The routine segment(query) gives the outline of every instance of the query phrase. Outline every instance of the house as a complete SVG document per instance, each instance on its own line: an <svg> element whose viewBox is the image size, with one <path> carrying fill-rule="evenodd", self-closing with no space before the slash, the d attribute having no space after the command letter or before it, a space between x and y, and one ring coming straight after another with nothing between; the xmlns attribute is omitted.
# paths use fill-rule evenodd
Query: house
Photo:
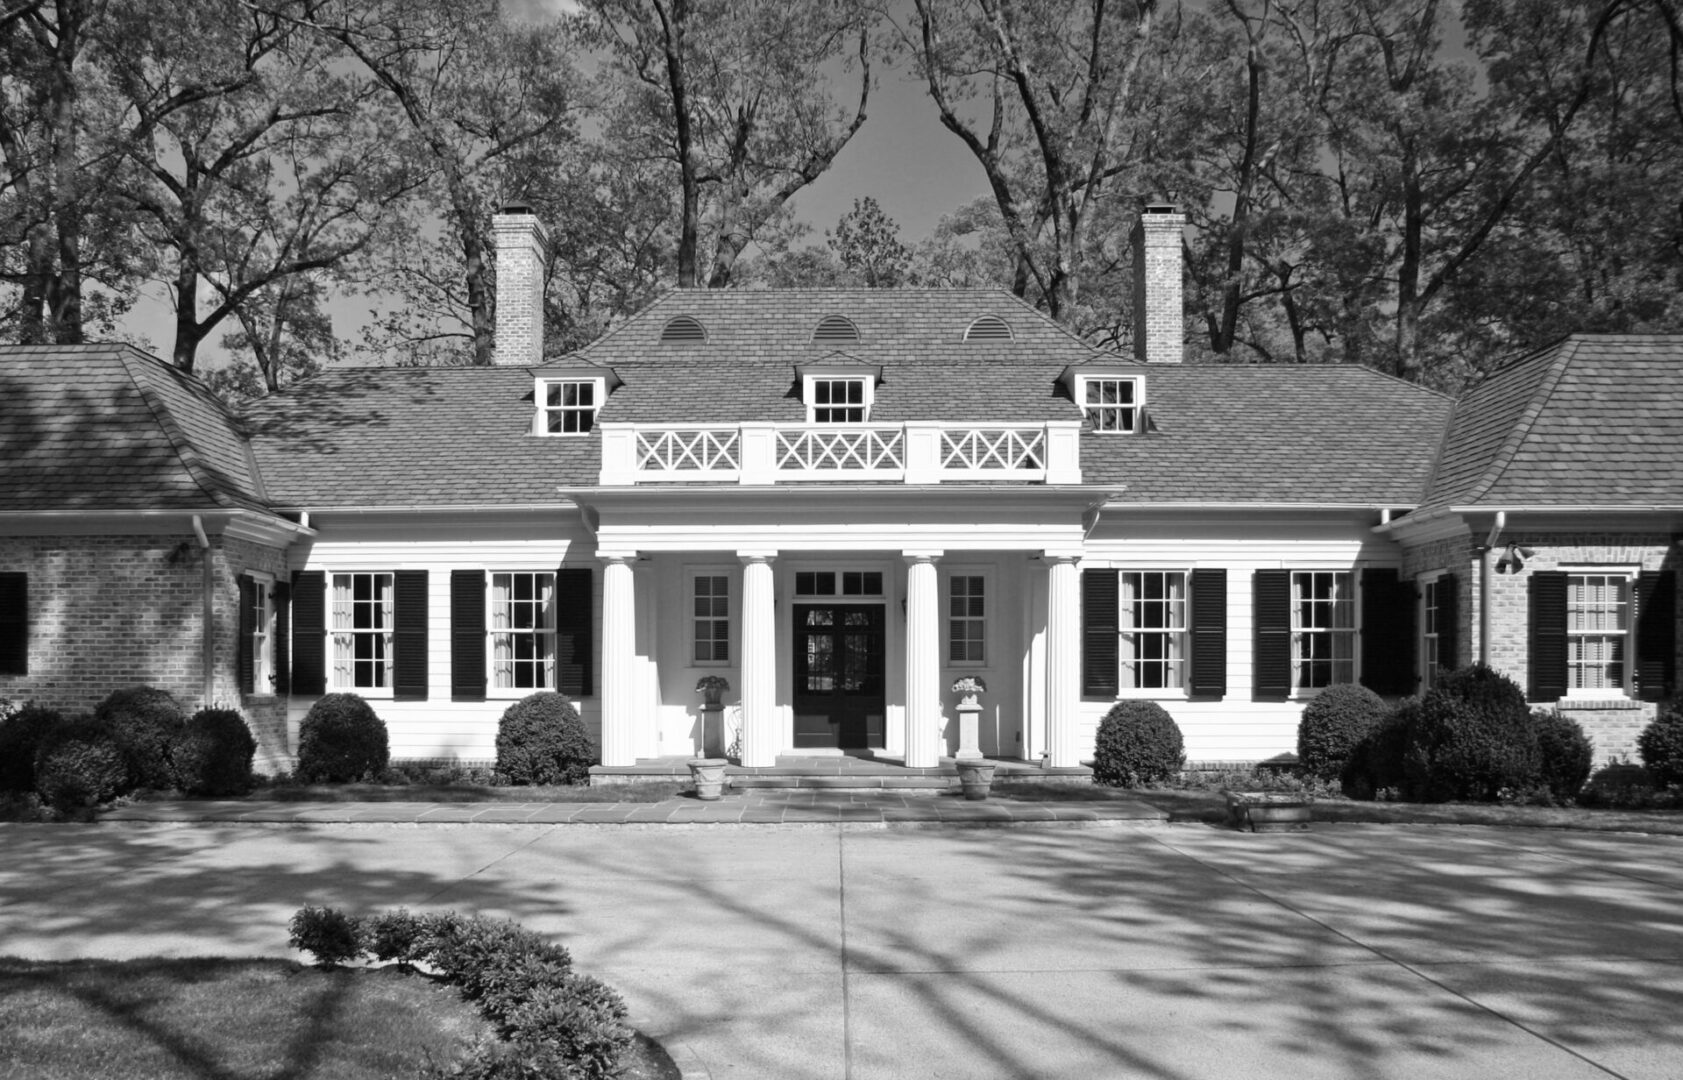
<svg viewBox="0 0 1683 1080"><path fill-rule="evenodd" d="M165 686L191 702L239 702L274 768L296 750L298 722L322 693L351 690L375 701L398 759L488 761L506 703L544 687L575 697L608 765L698 753L704 741L700 678L722 675L744 764L769 765L783 752L869 751L925 767L960 750L958 677L984 681L975 750L1064 768L1090 755L1097 722L1122 697L1158 699L1180 723L1193 761L1258 761L1292 750L1303 703L1326 685L1357 680L1393 697L1428 687L1438 669L1482 658L1586 724L1602 760L1632 756L1638 730L1677 692L1679 539L1683 514L1683 337L1574 337L1509 364L1459 401L1356 366L1181 364L1181 215L1153 206L1135 234L1139 338L1132 358L1094 349L1005 292L965 290L676 290L576 354L546 354L541 337L542 225L520 207L498 215L498 353L495 367L334 369L263 400L237 419L192 380L125 346L0 348L0 696L78 708L135 681Z"/></svg>

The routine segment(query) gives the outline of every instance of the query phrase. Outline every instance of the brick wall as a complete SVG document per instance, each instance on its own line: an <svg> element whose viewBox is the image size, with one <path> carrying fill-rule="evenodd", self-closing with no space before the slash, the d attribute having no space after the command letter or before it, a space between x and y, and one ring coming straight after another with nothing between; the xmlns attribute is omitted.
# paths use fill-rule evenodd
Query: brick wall
<svg viewBox="0 0 1683 1080"><path fill-rule="evenodd" d="M1456 656L1441 658L1444 665L1450 667L1464 666L1477 657L1478 641L1477 599L1479 560L1470 535L1437 540L1404 550L1401 574L1404 580L1416 580L1419 575L1437 572L1450 573L1456 575Z"/></svg>
<svg viewBox="0 0 1683 1080"><path fill-rule="evenodd" d="M1132 235L1134 279L1134 320L1133 335L1135 359L1144 362L1179 362L1182 358L1185 335L1184 321L1182 235L1187 218L1181 213L1148 211L1140 216Z"/></svg>
<svg viewBox="0 0 1683 1080"><path fill-rule="evenodd" d="M286 765L285 701L272 698L242 701L237 682L238 595L235 577L249 568L284 574L284 553L242 540L211 537L214 592L215 674L208 702L203 681L203 557L196 539L190 534L0 538L0 570L28 573L30 638L27 675L0 675L0 697L19 702L32 701L66 711L88 711L114 689L145 684L168 690L191 712L210 703L241 708L259 743L257 767L267 772Z"/></svg>
<svg viewBox="0 0 1683 1080"><path fill-rule="evenodd" d="M493 217L497 297L495 324L494 361L500 365L527 365L543 362L543 303L545 258L543 229L537 217L529 213L504 213Z"/></svg>

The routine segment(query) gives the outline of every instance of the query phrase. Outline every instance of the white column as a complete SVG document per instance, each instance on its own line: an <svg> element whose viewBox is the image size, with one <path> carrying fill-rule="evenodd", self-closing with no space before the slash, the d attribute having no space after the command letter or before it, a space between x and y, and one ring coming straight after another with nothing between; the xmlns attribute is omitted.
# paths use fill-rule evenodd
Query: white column
<svg viewBox="0 0 1683 1080"><path fill-rule="evenodd" d="M905 761L908 768L932 768L938 764L942 718L939 636L940 617L935 560L941 552L904 552L908 565L906 637Z"/></svg>
<svg viewBox="0 0 1683 1080"><path fill-rule="evenodd" d="M772 561L775 553L737 552L743 564L741 677L742 723L742 765L749 767L773 767L782 739L776 709L776 683L777 651Z"/></svg>
<svg viewBox="0 0 1683 1080"><path fill-rule="evenodd" d="M1046 750L1052 767L1078 766L1077 731L1079 715L1081 670L1080 591L1075 556L1046 554L1049 570L1046 663Z"/></svg>
<svg viewBox="0 0 1683 1080"><path fill-rule="evenodd" d="M604 562L602 616L601 752L603 766L622 766L635 764L637 695L636 678L636 611L635 578L632 566L635 553L597 553Z"/></svg>

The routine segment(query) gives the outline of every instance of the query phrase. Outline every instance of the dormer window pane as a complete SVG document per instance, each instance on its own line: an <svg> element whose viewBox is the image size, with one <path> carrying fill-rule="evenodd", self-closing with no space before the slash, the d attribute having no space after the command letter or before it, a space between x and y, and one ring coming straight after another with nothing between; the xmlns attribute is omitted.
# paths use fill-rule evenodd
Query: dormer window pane
<svg viewBox="0 0 1683 1080"><path fill-rule="evenodd" d="M551 381L546 384L545 409L546 430L552 434L587 434L592 428L596 406L594 382L585 380Z"/></svg>
<svg viewBox="0 0 1683 1080"><path fill-rule="evenodd" d="M1088 378L1084 380L1085 388L1084 410L1091 416L1094 431L1131 432L1135 429L1136 404L1134 380L1122 378Z"/></svg>
<svg viewBox="0 0 1683 1080"><path fill-rule="evenodd" d="M862 378L819 378L813 380L813 423L862 423L866 420L865 383Z"/></svg>

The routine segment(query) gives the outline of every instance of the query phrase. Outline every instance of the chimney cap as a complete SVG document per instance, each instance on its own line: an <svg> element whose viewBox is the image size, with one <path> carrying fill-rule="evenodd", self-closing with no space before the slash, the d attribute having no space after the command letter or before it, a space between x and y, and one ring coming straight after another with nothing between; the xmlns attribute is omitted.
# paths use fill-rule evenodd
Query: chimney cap
<svg viewBox="0 0 1683 1080"><path fill-rule="evenodd" d="M535 215L535 210L529 203L521 202L510 202L504 204L498 212L507 215Z"/></svg>
<svg viewBox="0 0 1683 1080"><path fill-rule="evenodd" d="M1174 214L1180 212L1178 207L1173 201L1157 200L1146 203L1143 214L1153 215L1160 214Z"/></svg>

